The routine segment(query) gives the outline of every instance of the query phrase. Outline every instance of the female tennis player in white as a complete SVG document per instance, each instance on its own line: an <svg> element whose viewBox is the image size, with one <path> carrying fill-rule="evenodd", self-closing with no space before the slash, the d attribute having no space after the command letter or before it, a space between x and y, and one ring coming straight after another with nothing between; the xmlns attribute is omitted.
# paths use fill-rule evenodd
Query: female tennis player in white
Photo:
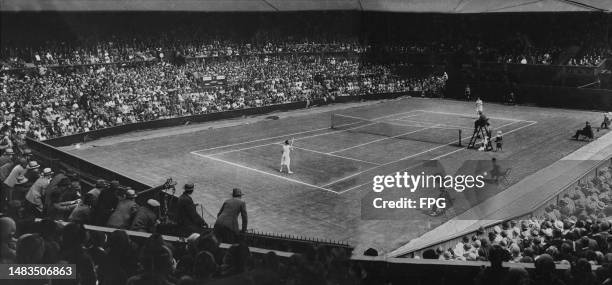
<svg viewBox="0 0 612 285"><path fill-rule="evenodd" d="M479 116L483 111L483 101L478 97L476 101L476 112Z"/></svg>
<svg viewBox="0 0 612 285"><path fill-rule="evenodd" d="M293 140L292 138L291 145L289 141L290 140L286 140L283 146L282 145L283 148L281 160L281 164L280 171L281 173L283 170L283 166L287 166L287 171L288 175L293 173L290 168L290 160L291 162L290 156L290 152L292 148Z"/></svg>

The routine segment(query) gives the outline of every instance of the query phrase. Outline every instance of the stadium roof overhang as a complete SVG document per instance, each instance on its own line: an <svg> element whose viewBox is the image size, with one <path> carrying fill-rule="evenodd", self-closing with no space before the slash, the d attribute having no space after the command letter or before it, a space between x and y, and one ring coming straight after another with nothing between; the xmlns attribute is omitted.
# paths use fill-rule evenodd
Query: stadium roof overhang
<svg viewBox="0 0 612 285"><path fill-rule="evenodd" d="M356 11L404 12L427 13L451 13L455 14L468 13L511 13L534 12L612 12L612 0L0 0L0 11L188 11L211 12L268 12L291 11L335 11L339 10Z"/></svg>

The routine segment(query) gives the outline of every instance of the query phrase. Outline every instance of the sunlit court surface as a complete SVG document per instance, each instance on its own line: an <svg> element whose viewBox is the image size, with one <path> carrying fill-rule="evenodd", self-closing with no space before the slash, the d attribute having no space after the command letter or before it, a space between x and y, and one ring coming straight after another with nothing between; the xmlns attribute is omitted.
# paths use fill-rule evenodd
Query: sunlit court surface
<svg viewBox="0 0 612 285"><path fill-rule="evenodd" d="M504 135L504 150L499 152L483 152L466 148L472 134L477 114L473 102L438 99L404 98L392 100L314 107L307 111L284 112L245 118L133 133L97 140L80 146L63 148L73 154L147 184L156 185L171 176L181 181L194 181L199 190L194 193L194 201L203 205L209 215L215 216L228 189L239 187L244 189L250 215L267 218L252 220L252 229L347 241L358 246L371 246L391 250L451 218L452 212L434 217L419 211L413 211L417 218L386 220L362 220L360 210L361 198L371 189L373 177L412 169L422 160L438 160L446 165L458 166L468 160L489 160L494 157L512 164L504 166L514 169L505 186L496 189L502 191L519 180L545 167L583 146L584 142L569 139L575 130L582 127L585 121L599 122L602 113L484 103L493 132L500 130ZM279 171L282 145L286 139L294 142L291 160L292 174ZM470 205L481 203L497 193L489 191L470 198Z"/></svg>

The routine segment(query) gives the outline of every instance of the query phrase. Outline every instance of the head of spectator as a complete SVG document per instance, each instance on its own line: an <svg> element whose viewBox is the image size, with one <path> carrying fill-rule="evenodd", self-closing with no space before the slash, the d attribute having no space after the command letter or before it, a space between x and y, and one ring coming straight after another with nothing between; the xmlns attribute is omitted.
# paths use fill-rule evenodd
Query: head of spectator
<svg viewBox="0 0 612 285"><path fill-rule="evenodd" d="M70 223L63 227L62 234L62 240L61 246L62 250L66 250L77 249L82 248L87 238L87 232L82 224Z"/></svg>
<svg viewBox="0 0 612 285"><path fill-rule="evenodd" d="M184 189L184 193L188 195L191 195L194 191L195 186L194 185L193 183L186 183L183 188Z"/></svg>
<svg viewBox="0 0 612 285"><path fill-rule="evenodd" d="M4 151L3 156L7 156L12 158L15 154L14 150L12 148L8 148Z"/></svg>
<svg viewBox="0 0 612 285"><path fill-rule="evenodd" d="M235 187L232 191L232 197L234 198L238 198L238 199L242 198L243 194L241 190L242 189L236 188Z"/></svg>
<svg viewBox="0 0 612 285"><path fill-rule="evenodd" d="M196 278L200 280L207 280L211 279L213 275L217 272L218 265L215 261L214 257L210 252L206 251L202 251L196 255L194 262L194 266L193 271Z"/></svg>
<svg viewBox="0 0 612 285"><path fill-rule="evenodd" d="M54 173L51 168L44 168L42 172L42 176L46 178L52 178L54 174Z"/></svg>
<svg viewBox="0 0 612 285"><path fill-rule="evenodd" d="M15 240L14 236L17 229L16 224L12 218L8 217L2 217L0 220L0 261L6 262L6 260L10 262L15 260Z"/></svg>
<svg viewBox="0 0 612 285"><path fill-rule="evenodd" d="M43 263L43 259L45 252L45 241L40 235L36 234L24 234L19 238L17 242L16 255L16 262L20 264L39 264Z"/></svg>
<svg viewBox="0 0 612 285"><path fill-rule="evenodd" d="M250 252L248 246L243 242L232 245L224 257L223 262L224 266L226 269L225 274L229 275L238 274L242 273L246 271L248 262L250 257Z"/></svg>
<svg viewBox="0 0 612 285"><path fill-rule="evenodd" d="M26 168L29 170L39 169L40 167L40 166L37 162L37 161L32 160L30 161L29 161Z"/></svg>

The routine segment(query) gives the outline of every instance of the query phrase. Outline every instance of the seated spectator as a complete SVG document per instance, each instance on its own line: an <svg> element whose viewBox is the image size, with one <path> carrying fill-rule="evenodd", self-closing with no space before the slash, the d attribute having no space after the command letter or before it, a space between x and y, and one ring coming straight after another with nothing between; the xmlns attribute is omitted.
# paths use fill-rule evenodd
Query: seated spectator
<svg viewBox="0 0 612 285"><path fill-rule="evenodd" d="M16 225L12 218L6 217L1 217L0 220L0 263L14 263L16 260L16 246L14 237L16 230Z"/></svg>
<svg viewBox="0 0 612 285"><path fill-rule="evenodd" d="M130 227L130 230L137 231L153 233L156 232L156 228L158 223L159 223L158 219L160 203L156 200L152 199L147 200L147 204L140 207L139 208Z"/></svg>

